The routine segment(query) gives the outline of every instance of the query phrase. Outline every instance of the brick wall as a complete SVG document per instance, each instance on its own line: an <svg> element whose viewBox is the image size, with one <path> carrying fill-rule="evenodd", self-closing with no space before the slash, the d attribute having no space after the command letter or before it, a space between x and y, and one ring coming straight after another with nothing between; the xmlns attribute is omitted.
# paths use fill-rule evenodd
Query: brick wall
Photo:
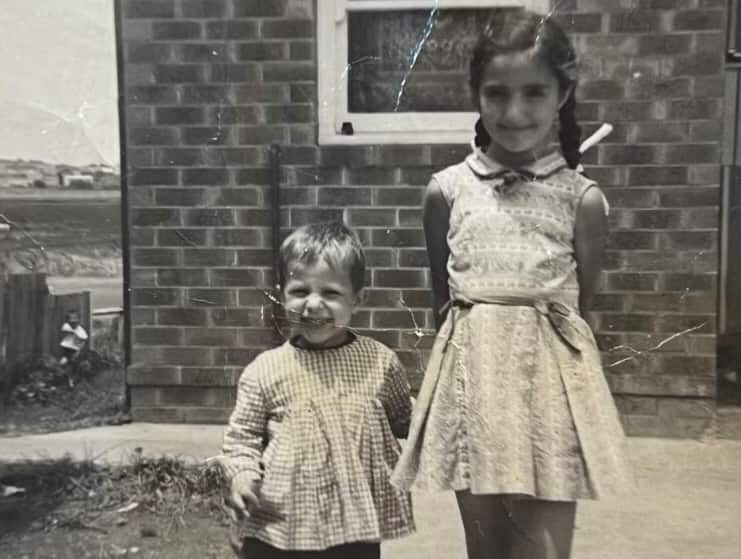
<svg viewBox="0 0 741 559"><path fill-rule="evenodd" d="M132 362L128 374L135 420L222 421L234 397L233 386L240 370L260 349L274 344L269 303L263 292L271 287L269 143L280 142L283 152L281 225L285 228L340 215L358 230L368 250L370 264L367 306L356 316L356 324L397 350L418 385L431 336L416 336L415 327L432 328L420 204L424 187L432 172L460 160L468 151L466 145L318 146L316 124L315 5L309 0L123 0L121 7L121 36L123 42L131 248ZM579 117L588 134L604 120L615 124L615 132L586 158L587 172L601 183L612 205L610 242L600 291L590 318L604 353L607 374L630 434L696 435L707 428L714 406L719 163L723 85L724 0L561 0L557 16L571 34L582 58Z"/></svg>

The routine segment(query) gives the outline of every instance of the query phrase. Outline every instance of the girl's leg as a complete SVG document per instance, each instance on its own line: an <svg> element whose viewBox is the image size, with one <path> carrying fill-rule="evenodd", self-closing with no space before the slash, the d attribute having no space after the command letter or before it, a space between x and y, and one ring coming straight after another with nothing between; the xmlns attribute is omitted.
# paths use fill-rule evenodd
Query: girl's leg
<svg viewBox="0 0 741 559"><path fill-rule="evenodd" d="M547 501L535 499L517 499L512 502L511 511L513 524L515 529L512 559L570 559L575 520L576 502L554 501Z"/></svg>
<svg viewBox="0 0 741 559"><path fill-rule="evenodd" d="M501 495L474 495L467 491L458 491L456 495L463 525L465 534L468 559L509 559L513 542L513 533L505 502L506 497Z"/></svg>

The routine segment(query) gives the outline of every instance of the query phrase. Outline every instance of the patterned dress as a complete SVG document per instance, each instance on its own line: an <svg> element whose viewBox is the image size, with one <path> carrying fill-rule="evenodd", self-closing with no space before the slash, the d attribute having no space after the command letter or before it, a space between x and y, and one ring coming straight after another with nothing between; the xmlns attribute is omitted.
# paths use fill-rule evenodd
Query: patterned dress
<svg viewBox="0 0 741 559"><path fill-rule="evenodd" d="M621 491L632 483L623 430L601 367L599 352L590 328L577 311L579 291L574 250L575 215L582 195L594 183L568 168L558 152L544 157L528 168L512 172L477 151L460 163L433 176L450 207L448 275L452 305L435 341L412 421L409 438L391 481L402 488L469 490L479 494L516 494L551 500L594 498Z"/></svg>
<svg viewBox="0 0 741 559"><path fill-rule="evenodd" d="M229 480L242 475L247 482L259 481L260 508L240 526L239 537L256 538L276 548L287 550L320 550L354 542L376 542L409 534L414 530L410 496L390 485L389 478L401 451L395 436L406 436L411 413L409 386L402 366L395 354L385 346L367 337L357 336L348 344L335 348L319 350L300 349L288 342L259 356L245 369L240 378L236 405L225 433L221 460Z"/></svg>

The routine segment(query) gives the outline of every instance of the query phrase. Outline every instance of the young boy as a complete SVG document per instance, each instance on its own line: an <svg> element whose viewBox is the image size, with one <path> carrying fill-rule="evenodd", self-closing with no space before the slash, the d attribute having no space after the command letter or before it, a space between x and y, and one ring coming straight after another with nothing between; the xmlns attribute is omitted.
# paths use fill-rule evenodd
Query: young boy
<svg viewBox="0 0 741 559"><path fill-rule="evenodd" d="M396 437L406 437L411 411L409 388L401 363L391 350L370 338L354 334L349 327L353 311L361 299L365 268L364 251L356 235L342 223L305 225L288 236L281 246L279 277L286 316L292 329L289 341L263 353L244 369L239 382L236 405L226 430L221 461L231 486L229 502L240 518L242 531L234 548L240 558L380 558L380 540L404 536L414 531L410 496L392 487L388 479L400 452Z"/></svg>

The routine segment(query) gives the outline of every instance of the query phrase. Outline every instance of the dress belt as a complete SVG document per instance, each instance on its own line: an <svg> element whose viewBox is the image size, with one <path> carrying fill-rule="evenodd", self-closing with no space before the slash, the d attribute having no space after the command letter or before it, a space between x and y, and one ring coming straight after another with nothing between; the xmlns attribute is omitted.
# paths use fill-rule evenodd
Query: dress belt
<svg viewBox="0 0 741 559"><path fill-rule="evenodd" d="M512 295L491 295L479 300L473 300L458 298L447 301L439 311L443 315L452 307L463 309L468 309L478 304L487 304L530 307L547 317L554 330L568 347L577 352L581 352L583 336L576 321L584 321L576 312L566 305L559 302L543 299Z"/></svg>

